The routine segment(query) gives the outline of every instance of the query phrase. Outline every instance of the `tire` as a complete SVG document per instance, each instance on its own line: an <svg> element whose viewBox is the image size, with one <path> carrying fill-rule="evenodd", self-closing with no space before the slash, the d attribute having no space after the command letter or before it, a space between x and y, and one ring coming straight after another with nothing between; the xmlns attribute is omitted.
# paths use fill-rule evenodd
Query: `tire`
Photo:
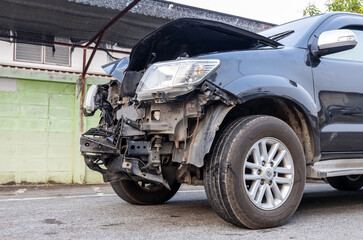
<svg viewBox="0 0 363 240"><path fill-rule="evenodd" d="M338 190L347 191L352 191L359 190L363 185L363 175L349 175L351 176L347 176L331 177L327 178L327 182L334 188Z"/></svg>
<svg viewBox="0 0 363 240"><path fill-rule="evenodd" d="M205 165L205 187L208 200L217 214L225 220L235 225L255 229L275 227L284 224L295 212L301 200L305 184L305 162L303 150L300 142L294 131L284 122L276 118L268 116L251 116L238 119L229 124L218 136L215 146L212 150L209 161ZM258 157L259 152L266 152L262 156ZM263 151L263 146L266 146L266 151Z"/></svg>
<svg viewBox="0 0 363 240"><path fill-rule="evenodd" d="M171 190L167 189L162 185L151 183L144 185L140 182L138 182L127 180L121 180L117 181L111 182L111 186L115 192L120 198L129 203L139 205L154 205L161 204L167 201L173 197L176 194L181 184L176 181L170 186Z"/></svg>
<svg viewBox="0 0 363 240"><path fill-rule="evenodd" d="M229 124L219 131L222 133L217 134L216 137L217 141L214 142L211 149L213 149L212 154L207 156L206 163L204 166L204 185L206 194L210 204L219 217L232 224L236 224L231 215L227 214L229 213L225 211L226 208L222 199L222 195L219 182L220 178L220 173L218 153L222 150L219 149L224 147L225 137L228 136L229 131L235 127L240 121L234 121Z"/></svg>

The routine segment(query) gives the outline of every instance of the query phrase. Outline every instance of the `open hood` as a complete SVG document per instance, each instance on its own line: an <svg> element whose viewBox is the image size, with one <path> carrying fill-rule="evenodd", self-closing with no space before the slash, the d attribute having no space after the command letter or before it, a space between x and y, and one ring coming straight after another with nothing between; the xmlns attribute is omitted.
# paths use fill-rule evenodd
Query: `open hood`
<svg viewBox="0 0 363 240"><path fill-rule="evenodd" d="M270 46L275 47L281 46L281 44L258 34L222 23L213 21L197 19L182 18L166 24L152 32L142 39L134 46L130 55L130 63L127 70L132 71L140 71L146 69L148 65L156 62L176 59L185 53L190 57L202 54L214 52L249 49L259 43Z"/></svg>

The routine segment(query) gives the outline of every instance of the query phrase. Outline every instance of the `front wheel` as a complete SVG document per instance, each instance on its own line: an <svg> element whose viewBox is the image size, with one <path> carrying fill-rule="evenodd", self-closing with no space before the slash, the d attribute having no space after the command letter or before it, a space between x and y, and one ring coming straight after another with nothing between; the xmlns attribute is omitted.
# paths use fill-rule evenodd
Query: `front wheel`
<svg viewBox="0 0 363 240"><path fill-rule="evenodd" d="M205 167L205 186L208 199L215 210L222 218L233 224L254 229L266 228L278 226L286 222L295 212L302 198L305 182L305 166L304 155L300 141L293 130L284 122L276 118L268 116L252 116L235 120L220 134L210 160Z"/></svg>
<svg viewBox="0 0 363 240"><path fill-rule="evenodd" d="M333 187L338 190L347 191L352 191L359 190L363 185L363 175L349 175L349 176L329 177L327 178L327 182Z"/></svg>
<svg viewBox="0 0 363 240"><path fill-rule="evenodd" d="M171 190L169 190L162 185L155 183L136 182L129 180L120 180L118 181L111 182L111 185L116 194L122 199L127 202L132 204L143 205L152 205L161 204L167 201L173 197L176 193L181 185L176 181L170 186Z"/></svg>

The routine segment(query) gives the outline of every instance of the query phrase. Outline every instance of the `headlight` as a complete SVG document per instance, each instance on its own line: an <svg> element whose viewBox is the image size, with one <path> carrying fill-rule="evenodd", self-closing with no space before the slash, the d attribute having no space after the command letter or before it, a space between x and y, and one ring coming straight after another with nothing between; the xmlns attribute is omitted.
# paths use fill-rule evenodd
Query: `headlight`
<svg viewBox="0 0 363 240"><path fill-rule="evenodd" d="M191 91L202 81L206 78L220 65L220 61L217 59L190 59L186 60L180 60L157 63L154 64L149 67L140 81L136 91L138 101L139 100L146 100L153 99L154 95L160 92L165 93L168 98L174 98L178 96L183 95Z"/></svg>
<svg viewBox="0 0 363 240"><path fill-rule="evenodd" d="M95 97L97 93L98 87L97 85L92 85L88 90L84 103L84 109L88 110L86 111L91 111L91 112L95 111Z"/></svg>

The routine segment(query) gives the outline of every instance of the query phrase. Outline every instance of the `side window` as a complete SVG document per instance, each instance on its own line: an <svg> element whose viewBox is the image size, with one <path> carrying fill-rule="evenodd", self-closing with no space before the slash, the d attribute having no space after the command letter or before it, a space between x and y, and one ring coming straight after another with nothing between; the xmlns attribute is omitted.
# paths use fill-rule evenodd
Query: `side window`
<svg viewBox="0 0 363 240"><path fill-rule="evenodd" d="M357 30L351 29L356 35L357 36L358 44L352 49L340 52L327 55L322 58L337 59L354 61L362 61L363 63L363 30Z"/></svg>

